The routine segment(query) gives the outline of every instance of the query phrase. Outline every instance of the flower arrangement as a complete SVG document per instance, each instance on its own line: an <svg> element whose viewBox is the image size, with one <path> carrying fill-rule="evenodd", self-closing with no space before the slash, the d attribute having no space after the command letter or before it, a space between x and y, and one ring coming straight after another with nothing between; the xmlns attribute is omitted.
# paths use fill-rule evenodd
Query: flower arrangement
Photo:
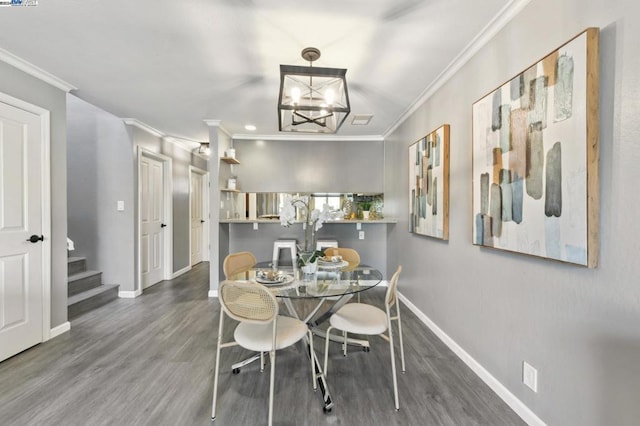
<svg viewBox="0 0 640 426"><path fill-rule="evenodd" d="M322 252L316 250L317 235L317 231L322 228L322 224L330 219L330 207L324 204L322 211L310 208L310 199L308 195L302 196L297 196L285 195L279 214L282 227L288 227L296 222L296 208L301 209L304 218L303 227L305 238L303 246L298 245L298 266L303 267L316 261L317 257L321 256Z"/></svg>

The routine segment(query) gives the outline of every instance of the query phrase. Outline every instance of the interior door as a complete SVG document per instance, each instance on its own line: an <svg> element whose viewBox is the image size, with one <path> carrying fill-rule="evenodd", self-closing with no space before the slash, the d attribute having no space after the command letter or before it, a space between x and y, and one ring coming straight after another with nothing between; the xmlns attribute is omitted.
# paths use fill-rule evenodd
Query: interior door
<svg viewBox="0 0 640 426"><path fill-rule="evenodd" d="M141 276L143 289L155 284L163 279L164 263L164 246L165 242L164 231L166 227L164 213L164 163L146 156L141 157L141 203L140 207L141 227Z"/></svg>
<svg viewBox="0 0 640 426"><path fill-rule="evenodd" d="M191 192L190 196L191 210L191 265L195 265L203 260L203 224L206 222L203 214L203 175L195 172L191 172Z"/></svg>
<svg viewBox="0 0 640 426"><path fill-rule="evenodd" d="M43 161L41 123L39 116L7 104L0 102L0 361L1 361L43 341L43 278L42 262L43 258L42 229L42 171ZM33 242L29 241L33 234Z"/></svg>

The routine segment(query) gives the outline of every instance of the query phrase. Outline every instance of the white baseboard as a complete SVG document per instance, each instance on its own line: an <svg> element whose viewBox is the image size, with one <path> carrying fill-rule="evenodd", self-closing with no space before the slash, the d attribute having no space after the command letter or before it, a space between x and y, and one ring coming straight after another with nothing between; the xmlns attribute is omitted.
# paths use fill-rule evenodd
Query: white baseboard
<svg viewBox="0 0 640 426"><path fill-rule="evenodd" d="M435 334L469 367L512 409L529 425L542 426L547 425L521 401L513 394L488 371L459 345L411 302L400 293L398 293L400 300Z"/></svg>
<svg viewBox="0 0 640 426"><path fill-rule="evenodd" d="M135 298L141 295L142 294L142 290L140 289L133 291L119 291L118 293L118 297L121 298Z"/></svg>
<svg viewBox="0 0 640 426"><path fill-rule="evenodd" d="M55 338L56 337L70 330L71 326L69 321L66 322L51 329L50 332L49 339Z"/></svg>
<svg viewBox="0 0 640 426"><path fill-rule="evenodd" d="M191 266L187 266L187 267L173 273L172 275L172 279L174 279L183 274L191 270L192 268Z"/></svg>
<svg viewBox="0 0 640 426"><path fill-rule="evenodd" d="M216 298L218 297L218 293L217 290L209 290L208 293L208 297L211 298Z"/></svg>

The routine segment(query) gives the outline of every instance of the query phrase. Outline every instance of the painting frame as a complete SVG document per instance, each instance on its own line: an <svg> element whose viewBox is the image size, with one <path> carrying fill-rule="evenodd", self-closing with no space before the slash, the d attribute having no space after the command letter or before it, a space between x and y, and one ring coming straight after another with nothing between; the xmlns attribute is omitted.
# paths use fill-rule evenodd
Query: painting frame
<svg viewBox="0 0 640 426"><path fill-rule="evenodd" d="M599 97L598 90L599 68L599 28L588 28L472 104L472 238L473 244L594 268L598 262L599 240Z"/></svg>
<svg viewBox="0 0 640 426"><path fill-rule="evenodd" d="M449 167L450 124L443 124L417 141L409 145L408 161L409 179L409 233L445 240L449 239Z"/></svg>

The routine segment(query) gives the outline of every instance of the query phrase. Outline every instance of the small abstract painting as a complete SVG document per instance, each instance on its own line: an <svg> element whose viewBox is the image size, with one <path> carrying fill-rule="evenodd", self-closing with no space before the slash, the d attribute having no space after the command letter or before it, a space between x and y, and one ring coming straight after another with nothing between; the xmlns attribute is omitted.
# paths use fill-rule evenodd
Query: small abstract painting
<svg viewBox="0 0 640 426"><path fill-rule="evenodd" d="M598 171L598 28L589 28L523 72L474 103L472 111L473 163L473 244L533 255L590 267L597 267L598 251L599 196Z"/></svg>
<svg viewBox="0 0 640 426"><path fill-rule="evenodd" d="M445 124L413 144L409 148L409 194L410 206L409 231L418 234L448 240L449 200L449 125Z"/></svg>

